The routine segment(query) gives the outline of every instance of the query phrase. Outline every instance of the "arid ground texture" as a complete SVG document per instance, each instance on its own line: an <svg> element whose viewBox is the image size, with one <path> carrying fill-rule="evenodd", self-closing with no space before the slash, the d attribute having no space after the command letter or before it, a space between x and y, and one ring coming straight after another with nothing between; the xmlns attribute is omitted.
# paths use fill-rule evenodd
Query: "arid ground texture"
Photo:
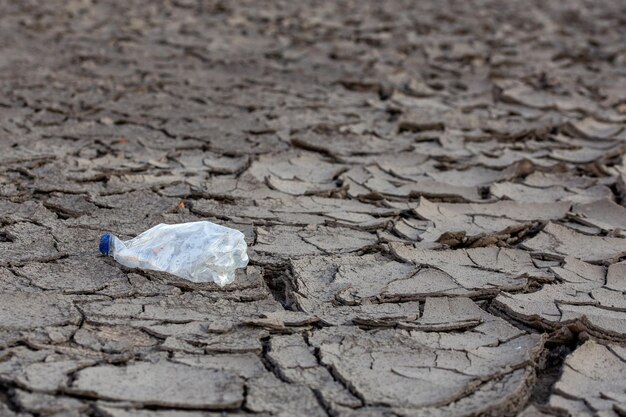
<svg viewBox="0 0 626 417"><path fill-rule="evenodd" d="M626 2L618 0L325 1L59 0L0 1L0 417L271 417L626 416L626 58ZM129 269L98 253L99 237L108 232L126 240L157 224L207 220L243 231L251 260L232 285L195 284L164 273Z"/></svg>

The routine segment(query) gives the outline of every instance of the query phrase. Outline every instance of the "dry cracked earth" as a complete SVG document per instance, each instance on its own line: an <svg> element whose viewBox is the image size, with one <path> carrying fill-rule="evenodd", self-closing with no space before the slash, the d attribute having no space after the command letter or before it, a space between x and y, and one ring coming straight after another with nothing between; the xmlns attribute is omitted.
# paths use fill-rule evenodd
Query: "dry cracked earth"
<svg viewBox="0 0 626 417"><path fill-rule="evenodd" d="M378 416L626 416L626 123L626 3L619 1L277 1L132 1L0 1L0 416L184 417L253 416L373 417ZM244 231L252 262L229 287L190 283L167 274L127 269L97 253L99 235L108 232L128 239L156 224L208 220Z"/></svg>

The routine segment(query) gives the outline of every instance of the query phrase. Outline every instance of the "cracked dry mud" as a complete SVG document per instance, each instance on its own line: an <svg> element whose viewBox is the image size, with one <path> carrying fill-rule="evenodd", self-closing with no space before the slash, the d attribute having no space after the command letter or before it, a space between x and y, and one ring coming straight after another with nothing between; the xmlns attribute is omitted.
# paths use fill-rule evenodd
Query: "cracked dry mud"
<svg viewBox="0 0 626 417"><path fill-rule="evenodd" d="M281 416L362 417L387 416L626 416L626 48L626 3L618 1L316 1L26 1L1 0L0 41L0 416L119 417ZM208 220L241 230L246 235L251 262L232 285L194 284L166 274L128 269L97 253L99 235L110 232L129 239L155 224Z"/></svg>

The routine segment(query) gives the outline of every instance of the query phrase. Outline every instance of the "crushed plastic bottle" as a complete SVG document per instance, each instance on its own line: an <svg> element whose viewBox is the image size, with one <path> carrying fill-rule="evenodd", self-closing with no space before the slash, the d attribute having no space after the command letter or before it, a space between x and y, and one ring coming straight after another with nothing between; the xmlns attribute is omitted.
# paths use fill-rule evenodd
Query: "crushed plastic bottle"
<svg viewBox="0 0 626 417"><path fill-rule="evenodd" d="M208 282L212 281L221 286L234 282L236 268L243 268L248 264L247 247L243 235L240 231L205 221L201 221L173 225L161 224L153 227L130 240L124 241L110 234L106 234L101 237L99 249L102 254L111 256L118 262L128 267L164 271L196 283Z"/></svg>

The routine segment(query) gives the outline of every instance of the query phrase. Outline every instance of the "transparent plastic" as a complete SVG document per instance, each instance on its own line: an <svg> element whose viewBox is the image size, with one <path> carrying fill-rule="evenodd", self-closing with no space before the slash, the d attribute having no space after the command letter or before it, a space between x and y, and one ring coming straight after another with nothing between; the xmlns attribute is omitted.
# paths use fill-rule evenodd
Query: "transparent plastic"
<svg viewBox="0 0 626 417"><path fill-rule="evenodd" d="M164 271L196 283L214 282L221 286L234 282L236 268L243 268L248 264L247 247L243 235L240 231L205 221L171 225L160 224L127 241L122 241L113 235L104 235L107 239L105 252L118 262L128 267Z"/></svg>

